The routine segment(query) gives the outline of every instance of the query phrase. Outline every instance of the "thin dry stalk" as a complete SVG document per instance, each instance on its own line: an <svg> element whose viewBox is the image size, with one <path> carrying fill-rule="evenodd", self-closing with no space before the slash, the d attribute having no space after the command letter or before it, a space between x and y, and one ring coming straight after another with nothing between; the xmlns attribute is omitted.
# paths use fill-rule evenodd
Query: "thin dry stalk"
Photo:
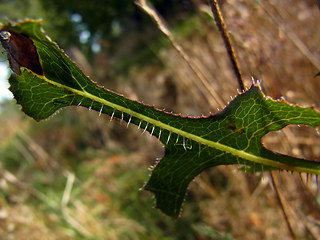
<svg viewBox="0 0 320 240"><path fill-rule="evenodd" d="M234 50L232 46L231 40L227 32L227 29L221 14L218 4L216 0L211 0L213 1L210 1L211 8L215 19L216 24L222 37L229 56L229 58L232 64L233 70L237 78L239 86L241 91L245 91L245 87L241 72L239 66Z"/></svg>
<svg viewBox="0 0 320 240"><path fill-rule="evenodd" d="M76 230L80 233L86 237L93 237L93 234L91 233L74 218L69 214L66 207L63 207L61 210L63 216L65 220L72 228Z"/></svg>
<svg viewBox="0 0 320 240"><path fill-rule="evenodd" d="M197 69L196 64L194 64L192 60L186 53L180 44L177 43L170 31L166 25L165 22L156 11L155 9L148 5L147 4L145 0L135 0L135 4L148 14L155 22L160 31L167 37L174 48L184 60L187 64L188 66L197 77L204 86L208 93L214 100L218 105L219 107L223 108L225 105L219 94L210 86L209 82L199 70ZM209 102L213 109L216 106L210 101Z"/></svg>
<svg viewBox="0 0 320 240"><path fill-rule="evenodd" d="M66 207L70 199L71 193L75 179L75 177L74 173L68 172L67 175L67 180L63 195L61 201L61 207Z"/></svg>
<svg viewBox="0 0 320 240"><path fill-rule="evenodd" d="M298 37L296 33L295 33L283 23L283 22L280 10L272 4L270 2L270 4L275 12L276 11L279 16L279 17L276 16L272 14L264 4L261 4L262 8L268 17L267 19L270 19L274 24L278 26L280 30L286 34L289 39L305 57L309 60L312 65L318 69L320 69L320 61L311 51L302 40Z"/></svg>
<svg viewBox="0 0 320 240"><path fill-rule="evenodd" d="M297 239L295 234L293 230L293 228L290 222L286 208L284 203L283 202L282 196L281 196L278 188L277 183L274 176L272 172L270 172L271 182L273 186L273 188L276 194L276 196L278 203L280 206L284 216L287 226L288 229L292 239L294 240Z"/></svg>

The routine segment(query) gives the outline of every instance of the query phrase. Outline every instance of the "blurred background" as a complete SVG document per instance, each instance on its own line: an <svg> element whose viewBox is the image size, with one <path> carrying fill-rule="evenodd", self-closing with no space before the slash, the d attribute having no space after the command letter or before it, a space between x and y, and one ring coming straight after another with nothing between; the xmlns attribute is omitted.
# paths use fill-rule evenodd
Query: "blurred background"
<svg viewBox="0 0 320 240"><path fill-rule="evenodd" d="M290 233L273 189L269 173L259 174L246 174L239 171L237 167L223 166L206 170L191 183L180 219L171 219L154 208L154 199L150 193L139 190L147 180L150 173L149 167L164 154L164 149L157 139L141 132L134 124L129 126L116 120L110 122L108 117L82 107L70 107L63 109L47 120L36 122L23 114L8 90L7 79L10 73L7 67L6 53L2 53L0 63L0 194L0 239L161 239L171 240L178 239L294 239ZM192 62L204 76L211 91L203 85L151 19L130 0L115 1L109 0L54 0L0 0L0 21L4 23L10 20L42 19L45 32L71 57L84 72L100 85L129 97L160 108L190 116L198 116L216 113L222 106L213 99L219 98L226 105L236 95L238 86L222 41L214 22L210 8L205 0L154 0L150 1L167 23L175 39L185 50ZM315 0L294 1L258 0L227 0L219 1L247 87L251 85L251 78L259 79L266 95L276 99L283 96L291 103L319 108L320 100L320 77L314 77L320 70L320 35L318 30L320 13ZM316 177L275 171L275 178L291 224L297 239L320 239L320 196ZM271 150L311 160L320 160L320 138L315 129L302 126L290 126L278 132L271 133L263 138L264 145Z"/></svg>

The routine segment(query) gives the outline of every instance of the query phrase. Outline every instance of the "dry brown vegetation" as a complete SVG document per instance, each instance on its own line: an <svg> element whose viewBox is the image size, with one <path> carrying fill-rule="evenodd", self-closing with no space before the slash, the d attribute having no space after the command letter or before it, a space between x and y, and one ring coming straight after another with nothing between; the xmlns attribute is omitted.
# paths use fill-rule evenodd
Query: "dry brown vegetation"
<svg viewBox="0 0 320 240"><path fill-rule="evenodd" d="M163 147L152 137L143 134L134 126L125 126L86 109L70 108L62 111L45 122L36 123L20 114L1 115L0 138L0 154L11 152L6 156L7 162L1 166L0 189L0 239L188 239L282 239L292 239L271 183L269 173L259 174L245 174L232 167L219 167L207 170L192 182L180 220L172 220L151 207L153 201L148 193L138 190L148 178L147 167L163 155ZM275 99L283 96L290 102L305 106L315 105L319 109L320 99L320 79L313 76L320 71L320 36L319 31L320 13L314 1L243 1L229 0L221 2L221 9L231 36L247 88L251 85L251 77L261 80L264 92ZM194 116L215 113L220 106L179 55L170 45L156 53L162 65L151 64L142 68L133 66L127 77L131 81L119 81L106 86L129 97L178 113ZM198 8L200 15L188 22L192 30L185 34L174 35L185 51L225 105L237 92L237 84L222 41L210 15L210 8L199 1ZM275 172L275 179L297 239L320 239L320 194L314 176L308 178L309 182L305 184L307 176L282 172ZM265 145L272 150L307 159L320 160L320 139L315 130L304 127L288 127L283 130L269 135L264 140ZM108 62L101 61L90 67L92 73L99 72L108 66ZM10 162L16 155L20 156L21 162ZM187 228L191 228L189 237L182 234ZM102 53L96 60L104 58Z"/></svg>

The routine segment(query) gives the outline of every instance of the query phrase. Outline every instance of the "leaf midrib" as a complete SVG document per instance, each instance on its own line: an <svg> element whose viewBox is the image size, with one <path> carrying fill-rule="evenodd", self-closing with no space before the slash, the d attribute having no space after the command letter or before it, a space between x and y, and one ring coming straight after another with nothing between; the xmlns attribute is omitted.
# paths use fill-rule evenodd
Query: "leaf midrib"
<svg viewBox="0 0 320 240"><path fill-rule="evenodd" d="M127 114L131 116L131 117L135 117L152 125L176 134L185 138L190 139L194 141L209 147L234 155L235 157L245 159L257 163L289 171L295 171L318 175L320 174L320 169L313 169L302 167L298 167L291 165L283 163L249 153L242 150L236 149L220 143L205 139L201 137L171 126L166 124L162 122L146 116L130 109L98 97L84 90L82 91L72 88L51 80L43 76L37 76L48 83L58 87L63 88L75 94L83 97L88 98L95 102L98 102L102 104L102 106L108 106L114 109ZM199 155L201 152L200 147L199 149ZM107 89L104 90L108 91Z"/></svg>

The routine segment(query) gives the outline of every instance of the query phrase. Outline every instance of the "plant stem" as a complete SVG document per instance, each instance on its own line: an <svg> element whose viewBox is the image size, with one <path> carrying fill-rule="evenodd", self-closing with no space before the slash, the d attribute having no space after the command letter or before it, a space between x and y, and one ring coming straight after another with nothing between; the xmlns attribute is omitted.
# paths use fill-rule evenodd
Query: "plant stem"
<svg viewBox="0 0 320 240"><path fill-rule="evenodd" d="M238 63L234 50L232 46L231 40L227 32L227 29L221 14L218 4L216 0L211 0L210 3L211 7L215 20L217 26L225 44L233 69L238 81L239 86L241 91L245 90L244 82L242 76Z"/></svg>

